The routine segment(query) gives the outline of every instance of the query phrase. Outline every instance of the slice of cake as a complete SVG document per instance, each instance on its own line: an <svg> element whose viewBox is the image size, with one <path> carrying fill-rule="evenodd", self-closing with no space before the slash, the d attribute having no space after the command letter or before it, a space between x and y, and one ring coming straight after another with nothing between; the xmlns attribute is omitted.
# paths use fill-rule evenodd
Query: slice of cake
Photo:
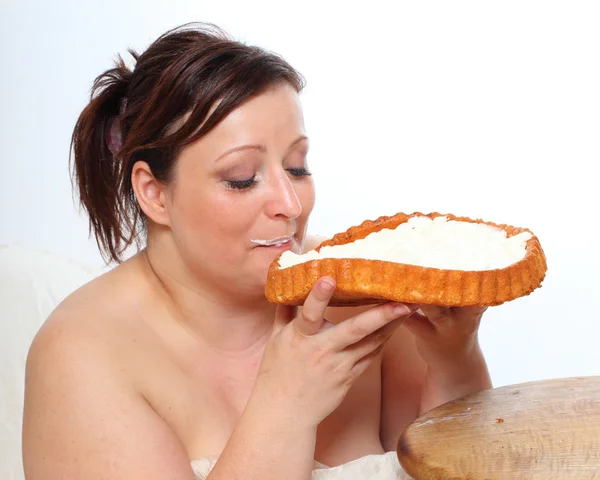
<svg viewBox="0 0 600 480"><path fill-rule="evenodd" d="M393 217L383 216L374 221L366 221L322 243L314 250L299 255L287 250L272 263L269 270L265 292L270 302L294 305L302 305L315 282L322 276L330 276L337 281L337 289L329 305L344 306L379 303L389 300L410 303L432 304L444 306L493 306L529 294L541 285L547 270L546 258L537 237L526 229L437 213L426 214L418 213L409 214L399 213Z"/></svg>

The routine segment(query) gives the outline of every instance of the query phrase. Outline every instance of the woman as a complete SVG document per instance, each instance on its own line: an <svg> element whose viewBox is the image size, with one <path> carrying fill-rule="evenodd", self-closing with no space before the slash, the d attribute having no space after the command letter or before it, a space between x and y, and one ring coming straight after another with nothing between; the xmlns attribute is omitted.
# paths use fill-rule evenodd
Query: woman
<svg viewBox="0 0 600 480"><path fill-rule="evenodd" d="M446 309L422 306L423 317L412 307L390 303L366 309L327 309L335 284L329 277L319 280L301 310L269 304L263 294L268 265L286 248L299 252L316 247L318 240L305 234L315 197L307 161L308 144L299 99L304 79L279 56L231 40L214 26L188 26L165 33L138 58L132 72L122 62L96 79L91 100L78 119L73 135L74 173L82 201L102 253L120 265L73 293L55 310L36 336L28 355L23 437L25 471L27 479L193 479L191 461L213 457L209 479L308 479L317 462L331 467L394 450L401 431L422 412L459 396L492 386L477 338L482 309ZM125 249L137 243L141 249L121 263Z"/></svg>

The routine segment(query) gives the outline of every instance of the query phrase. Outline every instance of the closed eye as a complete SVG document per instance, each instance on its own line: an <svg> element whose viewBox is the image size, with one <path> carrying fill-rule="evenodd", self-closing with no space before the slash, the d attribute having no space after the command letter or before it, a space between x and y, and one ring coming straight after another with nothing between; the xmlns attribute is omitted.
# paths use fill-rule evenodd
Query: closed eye
<svg viewBox="0 0 600 480"><path fill-rule="evenodd" d="M291 168L286 170L293 176L299 178L312 175L306 168Z"/></svg>
<svg viewBox="0 0 600 480"><path fill-rule="evenodd" d="M257 184L256 176L252 176L254 177L244 180L227 180L226 183L229 188L236 190L245 190L251 188Z"/></svg>
<svg viewBox="0 0 600 480"><path fill-rule="evenodd" d="M251 178L243 180L227 180L226 183L229 188L235 190L247 190L253 187L258 183L256 175ZM305 168L291 168L286 170L294 177L299 179L308 176L313 175Z"/></svg>

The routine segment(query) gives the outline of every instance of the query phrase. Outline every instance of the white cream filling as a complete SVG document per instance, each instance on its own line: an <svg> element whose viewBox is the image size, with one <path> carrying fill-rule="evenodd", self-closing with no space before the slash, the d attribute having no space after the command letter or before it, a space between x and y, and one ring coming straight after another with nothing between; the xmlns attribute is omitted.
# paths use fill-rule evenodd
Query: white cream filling
<svg viewBox="0 0 600 480"><path fill-rule="evenodd" d="M303 254L296 254L290 251L283 252L279 260L281 269L314 260L329 258L358 258L370 260L378 260L433 268L470 271L478 271L504 268L521 260L526 255L526 243L532 236L528 231L509 237L504 230L489 225L450 220L443 216L437 217L433 220L425 216L414 216L394 229L384 229L348 244L322 247L319 252L313 250Z"/></svg>

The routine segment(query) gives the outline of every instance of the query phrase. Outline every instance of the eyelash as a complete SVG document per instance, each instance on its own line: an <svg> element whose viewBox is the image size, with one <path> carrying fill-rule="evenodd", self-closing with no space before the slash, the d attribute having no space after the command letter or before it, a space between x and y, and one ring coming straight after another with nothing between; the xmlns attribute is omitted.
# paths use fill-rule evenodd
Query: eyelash
<svg viewBox="0 0 600 480"><path fill-rule="evenodd" d="M245 190L253 187L257 183L256 179L256 175L251 178L246 180L239 181L235 181L231 180L226 182L229 188L236 190Z"/></svg>
<svg viewBox="0 0 600 480"><path fill-rule="evenodd" d="M246 180L236 181L231 180L227 181L228 187L235 190L246 190L251 188L257 184L256 175L251 178ZM298 179L308 176L313 175L305 168L294 168L286 170L293 176Z"/></svg>
<svg viewBox="0 0 600 480"><path fill-rule="evenodd" d="M303 168L293 168L286 170L289 172L296 178L300 178L312 175L306 168L302 167Z"/></svg>

